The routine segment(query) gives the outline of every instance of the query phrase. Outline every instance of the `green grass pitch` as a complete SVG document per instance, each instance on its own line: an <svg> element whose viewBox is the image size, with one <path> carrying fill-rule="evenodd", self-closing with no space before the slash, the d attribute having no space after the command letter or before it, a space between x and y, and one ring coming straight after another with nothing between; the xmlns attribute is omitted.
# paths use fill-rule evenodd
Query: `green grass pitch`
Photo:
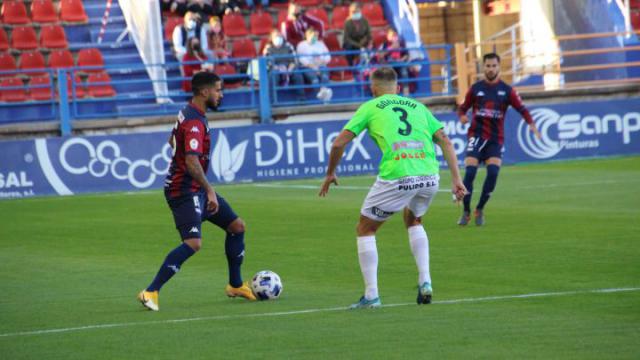
<svg viewBox="0 0 640 360"><path fill-rule="evenodd" d="M487 226L459 228L455 223L460 212L448 193L440 193L424 220L430 241L435 304L418 307L415 302L417 273L400 216L393 217L377 235L380 258L379 283L383 304L400 304L372 311L349 311L338 309L356 301L364 290L358 265L354 230L360 206L373 177L342 178L326 199L316 197L320 179L284 182L266 187L249 184L217 187L248 224L246 260L243 269L247 280L258 270L271 269L282 276L285 291L278 301L252 303L224 297L223 289L227 278L222 232L211 225L204 225L203 251L190 259L161 292L159 313L144 311L134 295L149 283L166 253L178 244L178 236L161 192L73 196L0 201L0 359L175 359L286 358L380 359L435 358L640 358L640 156L504 167L497 188L486 209ZM591 290L627 287L627 291L587 293ZM448 172L442 171L441 187L450 188ZM479 190L485 175L481 169L475 187ZM508 298L508 295L543 294L535 297Z"/></svg>

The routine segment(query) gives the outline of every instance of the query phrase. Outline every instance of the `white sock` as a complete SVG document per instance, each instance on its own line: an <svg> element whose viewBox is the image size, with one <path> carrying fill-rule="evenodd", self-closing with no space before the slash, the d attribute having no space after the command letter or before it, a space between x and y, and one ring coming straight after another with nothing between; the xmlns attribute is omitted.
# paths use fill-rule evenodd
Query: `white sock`
<svg viewBox="0 0 640 360"><path fill-rule="evenodd" d="M431 279L429 267L429 247L428 238L425 230L422 225L417 225L408 228L409 239L412 252L416 261L419 273L419 285L421 285L425 282L431 283Z"/></svg>
<svg viewBox="0 0 640 360"><path fill-rule="evenodd" d="M377 277L378 255L376 245L376 239L374 235L368 236L357 237L357 242L359 261L361 270L365 284L365 299L372 300L378 297Z"/></svg>

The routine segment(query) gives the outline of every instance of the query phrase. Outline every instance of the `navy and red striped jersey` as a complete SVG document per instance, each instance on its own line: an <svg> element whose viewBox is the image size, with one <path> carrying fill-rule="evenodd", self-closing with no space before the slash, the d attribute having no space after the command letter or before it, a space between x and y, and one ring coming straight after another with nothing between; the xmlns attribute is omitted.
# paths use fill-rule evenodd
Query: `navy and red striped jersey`
<svg viewBox="0 0 640 360"><path fill-rule="evenodd" d="M185 195L201 192L201 187L192 177L189 173L186 166L186 155L193 154L198 156L201 165L205 173L207 173L210 159L210 146L211 142L208 122L203 111L189 103L178 114L178 118L174 126L170 139L174 152L168 174L165 181L165 191L169 197L174 198Z"/></svg>
<svg viewBox="0 0 640 360"><path fill-rule="evenodd" d="M529 112L524 105L516 90L501 80L493 84L483 80L475 83L469 88L464 101L460 106L458 110L458 115L462 116L472 107L472 111L471 124L468 131L468 137L474 137L497 142L502 145L504 141L504 121L506 112L509 106L511 106L522 115L525 121L530 124L533 121Z"/></svg>

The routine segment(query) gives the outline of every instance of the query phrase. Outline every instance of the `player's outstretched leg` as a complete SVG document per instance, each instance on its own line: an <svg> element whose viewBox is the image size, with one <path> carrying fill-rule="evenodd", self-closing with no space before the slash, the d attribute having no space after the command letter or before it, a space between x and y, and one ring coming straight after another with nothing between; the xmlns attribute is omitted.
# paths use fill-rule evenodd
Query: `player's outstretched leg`
<svg viewBox="0 0 640 360"><path fill-rule="evenodd" d="M407 228L411 250L416 262L419 271L418 286L417 304L427 304L431 303L433 292L431 284L431 279L429 265L429 243L427 234L421 222L421 218L414 215L409 209L405 209L404 216L405 225Z"/></svg>
<svg viewBox="0 0 640 360"><path fill-rule="evenodd" d="M252 301L256 300L255 296L248 285L243 283L241 273L241 266L243 262L245 251L244 237L245 229L245 223L241 218L237 218L226 228L225 251L228 263L229 278L229 282L225 289L225 293L230 297L242 297Z"/></svg>
<svg viewBox="0 0 640 360"><path fill-rule="evenodd" d="M463 182L467 189L468 193L464 196L463 201L464 208L463 213L458 222L458 225L464 226L468 224L470 220L470 206L473 189L473 183L475 179L477 172L477 163L475 164L469 164L466 166L464 179Z"/></svg>
<svg viewBox="0 0 640 360"><path fill-rule="evenodd" d="M168 254L151 284L145 289L138 294L138 300L147 308L154 311L159 311L159 299L158 301L159 292L163 285L177 273L180 269L182 264L197 251L200 249L201 239L187 239L180 245L174 249Z"/></svg>
<svg viewBox="0 0 640 360"><path fill-rule="evenodd" d="M478 227L484 225L484 216L483 211L484 207L490 198L491 194L495 189L500 168L500 165L491 164L487 164L487 175L484 183L482 193L474 214L475 218L475 222Z"/></svg>
<svg viewBox="0 0 640 360"><path fill-rule="evenodd" d="M379 308L381 304L378 292L377 279L378 255L377 251L375 233L382 223L365 217L361 215L357 230L357 245L359 262L365 285L365 293L357 303L351 305L349 309Z"/></svg>

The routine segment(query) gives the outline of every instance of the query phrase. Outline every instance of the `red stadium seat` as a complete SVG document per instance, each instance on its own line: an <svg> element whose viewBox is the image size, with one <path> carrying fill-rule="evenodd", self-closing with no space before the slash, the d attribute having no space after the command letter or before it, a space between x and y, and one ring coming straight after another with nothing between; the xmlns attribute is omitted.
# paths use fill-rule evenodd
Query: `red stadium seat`
<svg viewBox="0 0 640 360"><path fill-rule="evenodd" d="M29 24L31 21L27 15L27 11L25 6L22 1L4 1L1 9L2 21L4 24L11 25L20 25Z"/></svg>
<svg viewBox="0 0 640 360"><path fill-rule="evenodd" d="M0 101L9 102L21 102L27 100L27 94L26 89L22 80L18 78L13 77L3 79L0 83ZM8 87L20 87L22 88L8 89L4 89Z"/></svg>
<svg viewBox="0 0 640 360"><path fill-rule="evenodd" d="M27 52L23 52L20 56L19 61L19 69L24 71L22 72L29 76L35 76L42 75L46 74L45 68L46 70L45 60L42 54L38 51L31 51Z"/></svg>
<svg viewBox="0 0 640 360"><path fill-rule="evenodd" d="M166 18L164 27L165 33L165 39L169 41L172 41L172 37L174 29L178 26L182 24L184 20L180 17L172 16L167 18Z"/></svg>
<svg viewBox="0 0 640 360"><path fill-rule="evenodd" d="M31 78L29 86L30 90L30 97L32 100L41 101L51 100L53 96L51 80L49 75L45 75Z"/></svg>
<svg viewBox="0 0 640 360"><path fill-rule="evenodd" d="M251 13L250 18L250 24L251 34L260 36L269 34L274 25L273 24L273 17L269 12L261 11Z"/></svg>
<svg viewBox="0 0 640 360"><path fill-rule="evenodd" d="M48 63L48 67L55 69L65 68L69 68L74 66L74 60L72 55L70 51L66 49L57 49L59 50L54 50L49 54Z"/></svg>
<svg viewBox="0 0 640 360"><path fill-rule="evenodd" d="M40 37L40 47L43 48L51 49L68 48L68 43L66 37L65 32L62 26L58 25L48 25L41 28Z"/></svg>
<svg viewBox="0 0 640 360"><path fill-rule="evenodd" d="M22 26L13 28L11 39L11 48L22 51L23 50L33 50L38 48L38 43L36 33L33 27L29 26Z"/></svg>
<svg viewBox="0 0 640 360"><path fill-rule="evenodd" d="M333 9L332 14L331 29L341 30L344 28L344 24L349 16L349 11L348 6L338 6Z"/></svg>
<svg viewBox="0 0 640 360"><path fill-rule="evenodd" d="M387 31L388 30L383 29L373 30L372 37L373 47L376 49L386 41Z"/></svg>
<svg viewBox="0 0 640 360"><path fill-rule="evenodd" d="M301 6L309 7L312 6L317 6L321 5L322 0L296 0L295 3Z"/></svg>
<svg viewBox="0 0 640 360"><path fill-rule="evenodd" d="M233 12L228 14L223 17L223 30L225 35L233 37L247 36L249 33L247 29L245 21L243 16L238 13Z"/></svg>
<svg viewBox="0 0 640 360"><path fill-rule="evenodd" d="M102 67L104 67L104 60L100 50L93 48L89 48L87 49L83 49L78 52L77 66L82 67L95 67L91 69L82 69L82 71L87 72L101 72L103 71Z"/></svg>
<svg viewBox="0 0 640 360"><path fill-rule="evenodd" d="M631 11L630 17L630 21L633 29L636 30L640 30L640 10L634 10L636 11Z"/></svg>
<svg viewBox="0 0 640 360"><path fill-rule="evenodd" d="M5 51L9 49L9 42L8 37L3 27L0 27L0 51Z"/></svg>
<svg viewBox="0 0 640 360"><path fill-rule="evenodd" d="M278 13L277 21L277 25L278 29L280 29L280 25L287 20L287 18L288 14L286 9L284 10L280 10Z"/></svg>
<svg viewBox="0 0 640 360"><path fill-rule="evenodd" d="M94 73L89 75L87 81L87 91L90 97L112 97L116 95L116 92L110 84L111 80L110 76L107 73L102 72L98 73Z"/></svg>
<svg viewBox="0 0 640 360"><path fill-rule="evenodd" d="M231 65L227 63L220 63L215 65L215 73L218 75L237 75L235 68ZM242 83L237 80L233 79L225 79L224 83L224 87L231 89L241 87Z"/></svg>
<svg viewBox="0 0 640 360"><path fill-rule="evenodd" d="M334 52L341 51L343 50L340 44L336 33L334 32L330 32L332 33L326 33L325 36L323 40L330 52Z"/></svg>
<svg viewBox="0 0 640 360"><path fill-rule="evenodd" d="M329 22L327 12L321 7L316 7L312 8L309 8L306 13L307 14L312 16L318 19L323 22L325 30L329 28Z"/></svg>
<svg viewBox="0 0 640 360"><path fill-rule="evenodd" d="M88 22L88 17L85 11L82 0L60 0L60 17L61 21L71 23L84 23Z"/></svg>
<svg viewBox="0 0 640 360"><path fill-rule="evenodd" d="M335 70L330 71L330 79L333 81L352 81L354 78L352 71L345 69ZM331 60L328 65L329 68L348 67L349 65L345 57L343 56L332 56Z"/></svg>
<svg viewBox="0 0 640 360"><path fill-rule="evenodd" d="M258 48L259 49L258 53L261 57L262 56L264 49L269 42L270 42L270 37L268 36L266 36L261 38Z"/></svg>
<svg viewBox="0 0 640 360"><path fill-rule="evenodd" d="M377 3L367 3L362 6L362 13L372 27L378 27L387 26L387 21L385 20L383 11L381 6Z"/></svg>
<svg viewBox="0 0 640 360"><path fill-rule="evenodd" d="M255 46L252 40L247 38L240 38L242 39L237 39L233 41L232 48L232 57L237 58L254 58L257 56Z"/></svg>
<svg viewBox="0 0 640 360"><path fill-rule="evenodd" d="M67 89L68 97L71 99L74 95L73 90L74 92L74 84L75 86L75 98L84 98L86 95L85 87L79 75L77 73L73 78L73 82L71 74L67 74Z"/></svg>
<svg viewBox="0 0 640 360"><path fill-rule="evenodd" d="M33 0L31 4L31 13L33 22L40 23L54 23L58 22L58 16L52 0Z"/></svg>
<svg viewBox="0 0 640 360"><path fill-rule="evenodd" d="M4 52L6 53L0 53L0 72L13 71L17 70L17 67L14 58L11 54ZM3 77L12 77L16 76L16 73L0 73L0 78Z"/></svg>

